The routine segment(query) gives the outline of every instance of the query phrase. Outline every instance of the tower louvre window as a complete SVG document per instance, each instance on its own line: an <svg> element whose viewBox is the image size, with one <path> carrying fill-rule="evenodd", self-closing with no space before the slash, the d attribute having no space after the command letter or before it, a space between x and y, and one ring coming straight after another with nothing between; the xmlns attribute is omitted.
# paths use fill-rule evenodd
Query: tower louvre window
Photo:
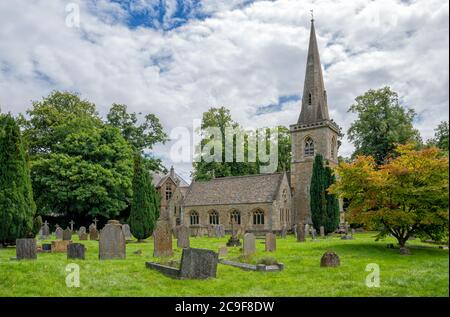
<svg viewBox="0 0 450 317"><path fill-rule="evenodd" d="M309 137L305 140L304 155L307 156L314 156L314 141Z"/></svg>

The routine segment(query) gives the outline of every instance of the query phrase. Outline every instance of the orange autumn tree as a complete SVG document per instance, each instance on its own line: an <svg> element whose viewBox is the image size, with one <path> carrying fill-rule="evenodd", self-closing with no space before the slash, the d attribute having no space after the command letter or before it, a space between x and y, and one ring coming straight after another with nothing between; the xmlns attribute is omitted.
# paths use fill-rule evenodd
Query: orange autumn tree
<svg viewBox="0 0 450 317"><path fill-rule="evenodd" d="M437 240L448 237L449 206L448 199L449 194L448 189L449 163L448 156L436 147L418 150L414 144L406 145L398 145L396 149L396 156L383 165L377 166L375 160L370 156L359 156L351 163L341 162L335 170L338 176L338 181L329 188L330 192L348 200L349 204L348 209L350 220L355 222L364 224L368 229L381 230L377 238L391 234L397 239L400 246L404 247L406 242L412 234Z"/></svg>

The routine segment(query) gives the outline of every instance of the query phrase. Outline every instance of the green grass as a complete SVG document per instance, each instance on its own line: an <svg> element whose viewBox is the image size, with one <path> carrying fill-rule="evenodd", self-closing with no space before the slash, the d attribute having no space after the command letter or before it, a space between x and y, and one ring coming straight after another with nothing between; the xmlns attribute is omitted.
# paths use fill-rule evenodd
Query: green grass
<svg viewBox="0 0 450 317"><path fill-rule="evenodd" d="M417 240L408 242L412 252L411 256L401 256L397 249L386 249L386 243L396 243L392 238L374 242L374 233L355 234L355 240L343 241L337 237L316 242L297 243L292 235L285 239L277 239L277 252L269 253L264 251L264 240L257 240L257 254L249 260L255 263L263 257L272 257L285 264L285 270L281 272L250 272L219 264L216 279L204 280L174 280L144 266L146 261L159 261L152 257L153 249L153 242L127 244L127 260L98 261L98 241L83 241L87 248L86 261L66 260L66 254L38 253L38 261L10 261L15 255L15 248L0 249L0 296L449 296L449 272L448 251L430 245L420 248L414 248L419 245L426 246ZM76 263L80 265L80 288L68 288L65 283L66 275L65 268L68 263ZM379 288L370 288L365 285L365 280L368 273L365 269L368 263L377 263L380 267L381 284ZM227 238L205 238L191 238L191 247L206 248L217 251L219 247L225 244ZM321 268L319 264L322 254L328 250L334 251L340 256L341 266L337 268ZM237 259L240 253L239 248L230 248L227 259ZM175 259L181 258L181 250L177 249L174 239ZM142 255L132 254L138 249L142 250Z"/></svg>

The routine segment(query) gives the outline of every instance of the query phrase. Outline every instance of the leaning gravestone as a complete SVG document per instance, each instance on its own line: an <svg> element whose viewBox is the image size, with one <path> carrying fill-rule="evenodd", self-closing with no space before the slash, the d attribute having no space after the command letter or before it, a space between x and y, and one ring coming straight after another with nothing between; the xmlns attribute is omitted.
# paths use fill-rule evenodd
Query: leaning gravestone
<svg viewBox="0 0 450 317"><path fill-rule="evenodd" d="M113 220L109 220L108 222L102 230L100 234L99 245L99 260L112 259L125 259L126 255L126 244L125 237L123 233L122 228L119 221Z"/></svg>
<svg viewBox="0 0 450 317"><path fill-rule="evenodd" d="M37 259L37 249L36 240L34 239L17 239L16 242L16 256L17 260L29 259L33 259L31 260Z"/></svg>
<svg viewBox="0 0 450 317"><path fill-rule="evenodd" d="M63 239L63 229L61 227L57 227L55 231L55 233L56 239L61 240Z"/></svg>
<svg viewBox="0 0 450 317"><path fill-rule="evenodd" d="M340 266L340 260L338 255L334 252L328 251L322 256L320 264L321 267L336 267Z"/></svg>
<svg viewBox="0 0 450 317"><path fill-rule="evenodd" d="M154 254L153 252L154 257L160 257L171 256L173 255L172 246L172 232L170 224L167 220L158 220L155 230L153 234L154 240Z"/></svg>
<svg viewBox="0 0 450 317"><path fill-rule="evenodd" d="M182 225L178 227L177 232L177 247L180 248L189 248L190 246L190 236L189 227L185 226L186 225Z"/></svg>
<svg viewBox="0 0 450 317"><path fill-rule="evenodd" d="M305 235L304 226L300 224L300 225L297 226L297 242L305 242Z"/></svg>
<svg viewBox="0 0 450 317"><path fill-rule="evenodd" d="M275 234L271 233L266 233L265 240L265 250L268 252L272 252L276 250L276 238Z"/></svg>
<svg viewBox="0 0 450 317"><path fill-rule="evenodd" d="M256 242L255 237L253 233L247 233L244 235L243 250L244 255L250 255L256 253Z"/></svg>
<svg viewBox="0 0 450 317"><path fill-rule="evenodd" d="M180 268L180 273L179 277L186 279L198 279L215 278L216 276L218 261L218 254L212 250L200 249L195 249L191 248L189 249L183 249L183 250Z"/></svg>
<svg viewBox="0 0 450 317"><path fill-rule="evenodd" d="M70 241L72 238L72 233L71 229L67 228L63 231L63 240L68 241Z"/></svg>
<svg viewBox="0 0 450 317"><path fill-rule="evenodd" d="M67 250L67 259L80 259L84 260L85 258L85 246L82 244L76 243L72 243L68 245Z"/></svg>
<svg viewBox="0 0 450 317"><path fill-rule="evenodd" d="M127 240L132 240L132 234L130 228L131 227L127 224L123 224L122 226L122 230L124 234L126 240L129 241Z"/></svg>
<svg viewBox="0 0 450 317"><path fill-rule="evenodd" d="M94 227L94 228L90 230L89 235L89 239L92 240L98 240L99 236L98 230Z"/></svg>

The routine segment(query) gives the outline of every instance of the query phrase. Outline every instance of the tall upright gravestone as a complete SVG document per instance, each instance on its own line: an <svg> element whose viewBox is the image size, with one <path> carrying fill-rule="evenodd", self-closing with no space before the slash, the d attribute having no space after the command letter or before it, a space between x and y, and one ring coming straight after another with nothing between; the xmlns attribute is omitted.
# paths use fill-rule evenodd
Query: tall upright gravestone
<svg viewBox="0 0 450 317"><path fill-rule="evenodd" d="M120 222L115 220L110 220L102 230L101 230L99 242L99 260L112 259L125 259L126 255L126 241L122 229Z"/></svg>
<svg viewBox="0 0 450 317"><path fill-rule="evenodd" d="M63 235L62 239L66 241L70 241L72 238L72 230L68 228L67 228L63 231Z"/></svg>
<svg viewBox="0 0 450 317"><path fill-rule="evenodd" d="M172 232L170 223L166 220L158 220L157 223L156 228L153 234L154 242L154 257L160 257L171 256L173 255L172 244Z"/></svg>
<svg viewBox="0 0 450 317"><path fill-rule="evenodd" d="M246 233L244 236L243 251L244 255L250 255L256 253L256 241L255 237L253 233Z"/></svg>
<svg viewBox="0 0 450 317"><path fill-rule="evenodd" d="M177 247L182 248L189 248L190 246L190 236L189 227L185 226L186 225L182 225L178 227L177 232Z"/></svg>
<svg viewBox="0 0 450 317"><path fill-rule="evenodd" d="M271 233L266 233L265 240L265 250L268 252L274 252L276 249L276 238L275 234Z"/></svg>

